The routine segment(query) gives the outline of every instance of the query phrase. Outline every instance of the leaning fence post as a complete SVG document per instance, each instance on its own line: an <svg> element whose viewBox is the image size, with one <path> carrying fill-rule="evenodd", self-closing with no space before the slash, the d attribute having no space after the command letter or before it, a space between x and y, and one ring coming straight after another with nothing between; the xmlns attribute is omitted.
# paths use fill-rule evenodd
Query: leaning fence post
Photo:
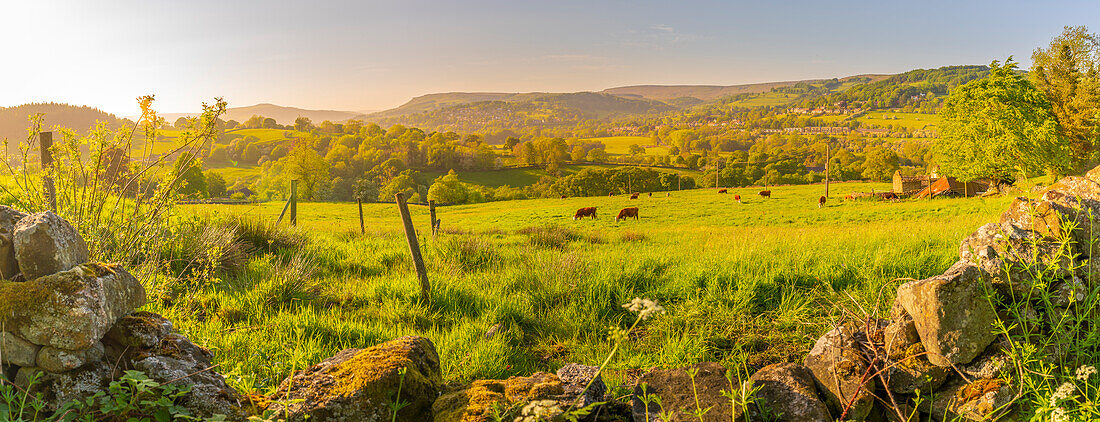
<svg viewBox="0 0 1100 422"><path fill-rule="evenodd" d="M357 198L358 205L359 223L360 221L361 234L365 234L365 227L364 220L362 203L362 199L358 197Z"/></svg>
<svg viewBox="0 0 1100 422"><path fill-rule="evenodd" d="M56 200L56 192L54 182L49 170L53 162L51 149L52 145L52 132L39 132L40 146L40 160L43 173L44 185L50 209L55 212L57 211Z"/></svg>
<svg viewBox="0 0 1100 422"><path fill-rule="evenodd" d="M292 226L296 226L297 220L297 188L298 180L291 180L290 217L290 221Z"/></svg>
<svg viewBox="0 0 1100 422"><path fill-rule="evenodd" d="M429 301L431 300L430 293L430 286L417 238L408 207L402 194L398 192L395 197L401 216L408 244L410 251L420 283L422 298Z"/></svg>
<svg viewBox="0 0 1100 422"><path fill-rule="evenodd" d="M439 220L437 220L436 215L435 203L433 199L429 199L428 201L430 217L431 231L434 239L436 235L439 228Z"/></svg>

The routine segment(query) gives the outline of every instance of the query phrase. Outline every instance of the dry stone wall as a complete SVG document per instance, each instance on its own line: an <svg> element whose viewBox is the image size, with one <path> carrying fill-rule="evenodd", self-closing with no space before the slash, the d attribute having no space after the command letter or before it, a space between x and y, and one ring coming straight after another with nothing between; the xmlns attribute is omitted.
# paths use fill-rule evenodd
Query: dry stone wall
<svg viewBox="0 0 1100 422"><path fill-rule="evenodd" d="M222 376L210 371L212 354L173 332L171 323L157 314L133 311L147 303L143 285L122 266L89 262L89 253L85 241L69 223L52 212L28 214L0 205L0 319L0 366L3 376L25 390L43 395L49 407L55 409L72 400L80 400L107 389L108 384L130 369L139 370L160 383L175 382L188 384L192 391L183 401L195 416L208 417L219 415L239 417L237 394L225 382Z"/></svg>

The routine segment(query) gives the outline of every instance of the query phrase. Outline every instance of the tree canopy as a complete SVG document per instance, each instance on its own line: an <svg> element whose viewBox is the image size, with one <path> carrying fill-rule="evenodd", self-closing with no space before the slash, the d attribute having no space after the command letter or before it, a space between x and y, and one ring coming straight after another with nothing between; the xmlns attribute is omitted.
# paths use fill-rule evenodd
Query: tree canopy
<svg viewBox="0 0 1100 422"><path fill-rule="evenodd" d="M1084 26L1071 27L1067 26L1061 35L1055 38L1046 49L1040 48L1035 50L1032 55L1033 64L1028 78L1047 98L1058 121L1060 134L1072 142L1075 165L1082 166L1091 162L1100 136L1098 121L1100 110L1100 70L1097 65L1100 60L1100 42L1095 34L1090 34Z"/></svg>
<svg viewBox="0 0 1100 422"><path fill-rule="evenodd" d="M993 61L988 77L967 83L955 89L945 101L941 112L940 136L935 145L942 172L967 181L986 177L1009 179L1020 173L1031 176L1044 173L1063 174L1071 167L1070 146L1066 139L1058 133L1055 115L1050 101L1016 69L1016 65L1010 57L1003 65Z"/></svg>

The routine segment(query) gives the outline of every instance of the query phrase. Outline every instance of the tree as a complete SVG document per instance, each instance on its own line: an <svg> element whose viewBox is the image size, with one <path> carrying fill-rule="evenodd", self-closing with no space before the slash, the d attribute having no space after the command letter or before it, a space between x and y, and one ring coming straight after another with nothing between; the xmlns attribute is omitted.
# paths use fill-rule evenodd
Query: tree
<svg viewBox="0 0 1100 422"><path fill-rule="evenodd" d="M269 129L277 128L279 126L278 125L275 119L271 118L264 118L262 121L262 128Z"/></svg>
<svg viewBox="0 0 1100 422"><path fill-rule="evenodd" d="M295 130L304 132L308 132L315 128L311 121L308 117L298 117L295 119L294 126Z"/></svg>
<svg viewBox="0 0 1100 422"><path fill-rule="evenodd" d="M511 136L508 136L505 141L504 144L507 149L511 150L517 145L521 143L521 140L515 137Z"/></svg>
<svg viewBox="0 0 1100 422"><path fill-rule="evenodd" d="M594 148L588 152L586 157L587 161L594 162L607 162L608 156L604 148Z"/></svg>
<svg viewBox="0 0 1100 422"><path fill-rule="evenodd" d="M227 185L225 179L217 173L212 171L207 171L205 174L207 188L207 196L211 198L218 198L225 197L227 193Z"/></svg>
<svg viewBox="0 0 1100 422"><path fill-rule="evenodd" d="M934 145L942 173L967 181L987 177L1010 179L1022 172L1029 176L1044 173L1063 174L1072 166L1070 143L1058 133L1056 119L1051 105L1040 91L1016 71L1016 64L1009 58L1003 66L993 61L988 77L972 81L955 89L945 101L941 111L940 137Z"/></svg>
<svg viewBox="0 0 1100 422"><path fill-rule="evenodd" d="M207 191L207 186L205 177L202 172L202 163L190 153L183 153L176 159L171 176L173 179L169 181L176 183L178 187L177 191L181 196L194 198L203 197Z"/></svg>
<svg viewBox="0 0 1100 422"><path fill-rule="evenodd" d="M442 176L436 179L429 189L428 194L428 198L442 204L457 204L466 203L469 191L463 183L459 181L458 177L454 170L450 170L447 175Z"/></svg>
<svg viewBox="0 0 1100 422"><path fill-rule="evenodd" d="M189 126L189 122L187 118L185 117L180 117L174 122L173 126L177 129L185 129Z"/></svg>
<svg viewBox="0 0 1100 422"><path fill-rule="evenodd" d="M263 126L264 120L262 116L254 115L244 122L242 126L245 128L260 128Z"/></svg>
<svg viewBox="0 0 1100 422"><path fill-rule="evenodd" d="M313 199L321 182L329 179L329 164L312 146L309 140L302 139L296 142L293 148L287 156L279 160L292 179L299 180L303 188L301 194L304 199Z"/></svg>
<svg viewBox="0 0 1100 422"><path fill-rule="evenodd" d="M378 199L381 201L393 201L396 193L402 193L405 199L411 201L416 195L418 186L412 176L413 171L407 170L395 177L385 186L379 190Z"/></svg>
<svg viewBox="0 0 1100 422"><path fill-rule="evenodd" d="M878 181L882 181L889 180L899 167L897 154L892 150L882 147L876 147L867 151L865 159L863 163L863 170L861 174L862 178Z"/></svg>
<svg viewBox="0 0 1100 422"><path fill-rule="evenodd" d="M1090 34L1084 26L1071 27L1067 25L1061 35L1055 38L1047 49L1037 48L1032 55L1032 67L1028 78L1049 100L1058 123L1059 133L1072 144L1075 165L1081 166L1089 163L1098 143L1098 121L1100 109L1100 70L1097 65L1100 60L1100 41L1095 34Z"/></svg>
<svg viewBox="0 0 1100 422"><path fill-rule="evenodd" d="M571 153L571 160L576 162L579 161L583 161L587 155L584 147L580 145L573 146Z"/></svg>
<svg viewBox="0 0 1100 422"><path fill-rule="evenodd" d="M636 144L631 144L629 147L629 154L634 155L640 154L644 154L646 149Z"/></svg>

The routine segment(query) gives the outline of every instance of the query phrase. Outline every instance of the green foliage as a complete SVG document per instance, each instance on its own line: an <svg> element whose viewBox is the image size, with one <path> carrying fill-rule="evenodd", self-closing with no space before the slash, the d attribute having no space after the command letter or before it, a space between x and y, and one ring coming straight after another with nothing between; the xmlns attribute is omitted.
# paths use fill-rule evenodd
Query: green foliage
<svg viewBox="0 0 1100 422"><path fill-rule="evenodd" d="M178 403L191 392L186 384L161 384L149 378L141 372L127 370L120 379L111 383L107 391L101 391L82 401L70 402L57 411L57 415L64 415L61 420L67 422L87 422L107 420L146 421L199 420L190 415L189 411Z"/></svg>
<svg viewBox="0 0 1100 422"><path fill-rule="evenodd" d="M1096 146L1100 138L1100 67L1100 40L1083 26L1072 27L1066 26L1061 35L1057 36L1046 49L1036 49L1032 55L1032 68L1028 75L1029 79L1046 97L1050 102L1059 127L1060 134L1071 142L1074 161L1079 168L1093 161Z"/></svg>
<svg viewBox="0 0 1100 422"><path fill-rule="evenodd" d="M174 184L177 186L176 190L181 196L193 198L201 198L206 196L207 192L207 185L205 176L202 171L202 163L194 155L185 153L180 155L175 162L173 171L165 181L166 184Z"/></svg>
<svg viewBox="0 0 1100 422"><path fill-rule="evenodd" d="M322 181L328 180L329 176L328 172L330 164L318 153L309 140L304 140L297 142L287 156L278 161L291 179L299 180L301 189L298 194L306 200L314 198Z"/></svg>
<svg viewBox="0 0 1100 422"><path fill-rule="evenodd" d="M207 190L207 196L213 198L218 198L225 197L227 193L227 187L225 179L220 174L210 171L204 173Z"/></svg>
<svg viewBox="0 0 1100 422"><path fill-rule="evenodd" d="M433 200L438 204L458 204L465 203L469 195L468 188L459 180L457 175L452 169L448 174L437 178L428 190L428 199Z"/></svg>
<svg viewBox="0 0 1100 422"><path fill-rule="evenodd" d="M966 84L956 89L945 102L940 114L943 120L940 129L940 136L935 145L943 173L968 181L980 178L1012 179L1019 174L1033 176L1046 173L1063 174L1071 167L1070 143L1057 132L1057 121L1049 102L1025 77L1016 72L1016 64L1009 59L1003 66L993 61L989 76Z"/></svg>
<svg viewBox="0 0 1100 422"><path fill-rule="evenodd" d="M879 147L867 151L863 166L863 171L861 174L864 178L877 181L886 181L890 180L895 172L899 169L898 156L894 151L884 148Z"/></svg>

